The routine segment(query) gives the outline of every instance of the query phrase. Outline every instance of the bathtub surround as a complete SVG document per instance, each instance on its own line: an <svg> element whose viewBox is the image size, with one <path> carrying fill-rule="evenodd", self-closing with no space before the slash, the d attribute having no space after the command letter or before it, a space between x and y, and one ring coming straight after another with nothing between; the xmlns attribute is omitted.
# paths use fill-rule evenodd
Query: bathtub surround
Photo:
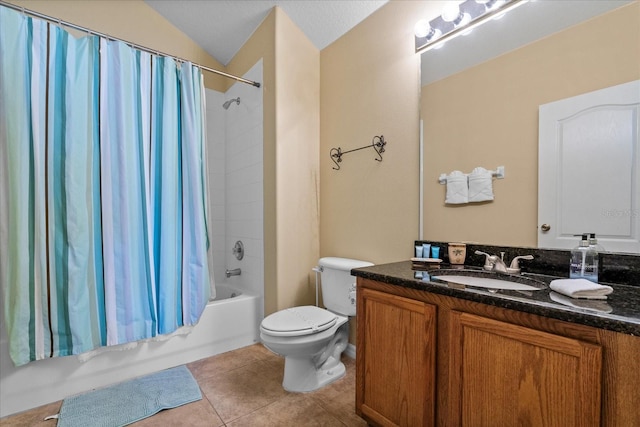
<svg viewBox="0 0 640 427"><path fill-rule="evenodd" d="M240 83L234 85L225 93L206 89L207 109L207 132L210 198L209 205L212 221L212 246L214 261L214 275L216 283L227 283L240 288L254 295L264 297L264 258L263 133L263 99L261 90ZM245 75L249 79L262 77L263 61L259 60ZM225 100L239 97L243 100L239 105L233 104L227 111L222 107ZM238 259L233 252L237 241L242 241L244 253L242 259ZM225 271L241 268L241 275L225 278Z"/></svg>

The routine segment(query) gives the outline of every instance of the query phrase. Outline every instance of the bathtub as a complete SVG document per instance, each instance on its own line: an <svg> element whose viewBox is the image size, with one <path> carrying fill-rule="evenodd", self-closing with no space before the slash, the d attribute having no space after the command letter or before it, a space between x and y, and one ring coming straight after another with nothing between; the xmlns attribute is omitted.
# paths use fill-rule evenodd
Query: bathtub
<svg viewBox="0 0 640 427"><path fill-rule="evenodd" d="M70 356L38 361L16 368L9 359L6 332L3 325L0 340L0 418L9 415L62 399L68 396L183 364L259 342L259 325L263 316L262 298L224 284L216 284L216 298L208 303L199 322L188 335L177 335L165 341L140 343L133 349L103 352L84 362L79 361L78 357Z"/></svg>

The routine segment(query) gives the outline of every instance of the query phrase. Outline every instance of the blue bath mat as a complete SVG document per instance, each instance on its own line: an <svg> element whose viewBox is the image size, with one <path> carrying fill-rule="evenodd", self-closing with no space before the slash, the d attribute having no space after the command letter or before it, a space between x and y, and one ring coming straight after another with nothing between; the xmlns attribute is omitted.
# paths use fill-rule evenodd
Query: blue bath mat
<svg viewBox="0 0 640 427"><path fill-rule="evenodd" d="M173 408L202 399L199 386L188 369L184 366L180 366L97 390L68 398L64 400L59 414L58 427L109 427L124 426L153 415L164 409Z"/></svg>

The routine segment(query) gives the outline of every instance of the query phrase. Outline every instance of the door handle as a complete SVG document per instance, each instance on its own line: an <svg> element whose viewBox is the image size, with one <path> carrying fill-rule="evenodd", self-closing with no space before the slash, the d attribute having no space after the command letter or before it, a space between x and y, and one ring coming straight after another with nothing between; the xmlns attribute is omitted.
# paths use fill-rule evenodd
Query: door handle
<svg viewBox="0 0 640 427"><path fill-rule="evenodd" d="M548 224L542 224L541 227L540 226L542 232L548 232L551 228L552 227Z"/></svg>

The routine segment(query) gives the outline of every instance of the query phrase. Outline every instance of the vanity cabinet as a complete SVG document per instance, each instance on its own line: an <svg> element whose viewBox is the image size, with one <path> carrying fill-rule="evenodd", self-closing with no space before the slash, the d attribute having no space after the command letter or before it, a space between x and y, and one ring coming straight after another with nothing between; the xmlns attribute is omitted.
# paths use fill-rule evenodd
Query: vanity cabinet
<svg viewBox="0 0 640 427"><path fill-rule="evenodd" d="M629 335L429 292L358 277L356 412L372 425L389 426L563 426L640 426L640 371L639 366L640 338Z"/></svg>
<svg viewBox="0 0 640 427"><path fill-rule="evenodd" d="M467 313L452 310L450 317L449 371L448 375L449 387L448 424L464 426L513 426L522 425L549 426L598 426L600 422L601 347L577 340L543 332L537 330Z"/></svg>
<svg viewBox="0 0 640 427"><path fill-rule="evenodd" d="M357 312L359 326L357 347L358 385L356 392L359 412L368 420L382 426L404 425L408 426L433 425L435 404L435 327L436 309L434 305L369 289L362 289L358 294Z"/></svg>

